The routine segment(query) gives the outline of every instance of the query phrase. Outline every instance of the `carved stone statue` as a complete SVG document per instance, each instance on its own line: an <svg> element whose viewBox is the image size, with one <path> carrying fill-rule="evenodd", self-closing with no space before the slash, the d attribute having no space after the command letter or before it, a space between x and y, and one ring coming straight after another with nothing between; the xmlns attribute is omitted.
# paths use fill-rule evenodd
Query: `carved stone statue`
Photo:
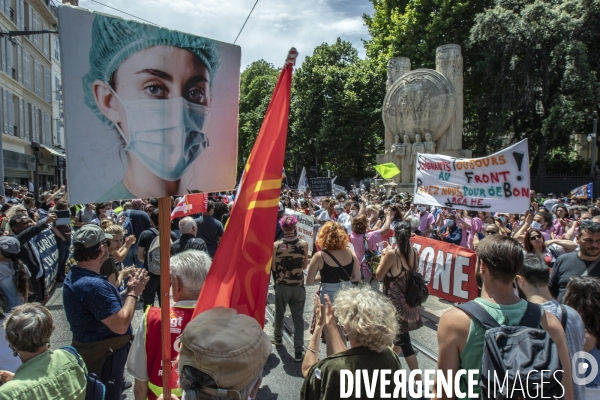
<svg viewBox="0 0 600 400"><path fill-rule="evenodd" d="M417 154L420 153L425 153L425 145L421 142L421 138L420 134L416 134L415 137L415 141L412 145L411 160L410 159L411 166L416 160Z"/></svg>
<svg viewBox="0 0 600 400"><path fill-rule="evenodd" d="M391 150L392 154L400 156L404 154L402 146L403 145L399 143L399 136L397 133L395 136L395 140L391 147Z"/></svg>
<svg viewBox="0 0 600 400"><path fill-rule="evenodd" d="M413 175L411 166L411 158L412 146L408 135L404 134L403 138L402 149L402 156L400 161L400 165L402 183L408 183L412 182L412 175Z"/></svg>
<svg viewBox="0 0 600 400"><path fill-rule="evenodd" d="M432 137L431 133L427 132L425 134L425 144L424 142L425 149L424 153L434 154L436 145L435 142L432 141Z"/></svg>

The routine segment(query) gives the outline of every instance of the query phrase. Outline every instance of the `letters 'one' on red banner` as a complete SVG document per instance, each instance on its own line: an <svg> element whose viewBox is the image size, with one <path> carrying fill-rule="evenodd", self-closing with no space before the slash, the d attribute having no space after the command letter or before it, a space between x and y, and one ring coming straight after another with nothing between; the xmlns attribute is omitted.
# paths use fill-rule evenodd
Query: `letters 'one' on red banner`
<svg viewBox="0 0 600 400"><path fill-rule="evenodd" d="M441 241L414 235L411 239L412 246L419 252L419 271L427 282L430 294L445 300L456 303L462 303L474 299L478 296L478 288L475 277L476 265L476 254L471 250Z"/></svg>

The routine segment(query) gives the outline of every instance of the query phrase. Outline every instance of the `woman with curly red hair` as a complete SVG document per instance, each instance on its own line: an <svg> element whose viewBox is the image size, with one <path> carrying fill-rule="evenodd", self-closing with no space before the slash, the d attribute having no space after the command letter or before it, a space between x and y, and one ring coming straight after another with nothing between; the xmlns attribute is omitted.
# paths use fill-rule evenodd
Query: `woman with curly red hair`
<svg viewBox="0 0 600 400"><path fill-rule="evenodd" d="M356 257L348 246L349 239L346 230L338 223L331 221L325 224L319 232L317 244L322 250L314 254L309 265L306 281L307 286L317 283L321 283L321 301L324 305L324 294L328 295L333 302L337 293L343 285L348 285L352 282L357 282L361 280L360 265Z"/></svg>

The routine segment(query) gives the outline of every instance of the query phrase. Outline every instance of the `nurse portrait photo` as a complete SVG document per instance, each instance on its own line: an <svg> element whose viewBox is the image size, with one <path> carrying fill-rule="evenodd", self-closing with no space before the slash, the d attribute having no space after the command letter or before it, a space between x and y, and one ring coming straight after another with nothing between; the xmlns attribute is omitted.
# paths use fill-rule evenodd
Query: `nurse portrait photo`
<svg viewBox="0 0 600 400"><path fill-rule="evenodd" d="M88 69L77 84L83 91L83 102L95 117L82 130L76 107L69 108L69 92L65 93L66 128L68 157L75 146L80 149L81 134L89 134L92 142L101 135L106 146L89 145L83 152L106 168L94 169L86 177L81 170L87 165L73 166L73 160L68 161L70 187L76 187L73 174L87 181L89 189L81 202L104 201L178 195L187 193L192 190L213 191L215 187L202 182L203 176L219 174L206 165L186 180L184 176L212 150L212 162L218 162L220 154L227 159L226 151L237 150L237 126L231 126L227 132L219 131L224 125L217 120L211 127L210 120L214 118L215 96L225 94L226 100L239 95L239 65L234 83L238 89L216 88L215 79L221 72L223 46L239 48L209 39L134 21L81 11L93 18L91 26L91 45L86 58ZM93 176L105 173L114 178L111 187L96 188L89 185L97 181ZM221 101L221 110L223 105L231 107L231 101ZM214 145L224 141L227 149ZM64 86L70 85L66 74ZM234 110L237 125L237 104ZM116 170L115 164L121 166L121 170Z"/></svg>

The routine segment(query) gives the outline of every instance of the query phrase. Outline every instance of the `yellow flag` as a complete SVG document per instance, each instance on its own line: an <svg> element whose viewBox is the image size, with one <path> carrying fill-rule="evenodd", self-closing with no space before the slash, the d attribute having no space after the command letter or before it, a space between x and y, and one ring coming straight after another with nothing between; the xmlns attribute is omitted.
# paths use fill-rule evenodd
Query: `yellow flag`
<svg viewBox="0 0 600 400"><path fill-rule="evenodd" d="M394 163L388 163L384 164L381 164L374 167L376 171L378 171L381 176L385 179L389 179L395 176L401 172L398 168Z"/></svg>

